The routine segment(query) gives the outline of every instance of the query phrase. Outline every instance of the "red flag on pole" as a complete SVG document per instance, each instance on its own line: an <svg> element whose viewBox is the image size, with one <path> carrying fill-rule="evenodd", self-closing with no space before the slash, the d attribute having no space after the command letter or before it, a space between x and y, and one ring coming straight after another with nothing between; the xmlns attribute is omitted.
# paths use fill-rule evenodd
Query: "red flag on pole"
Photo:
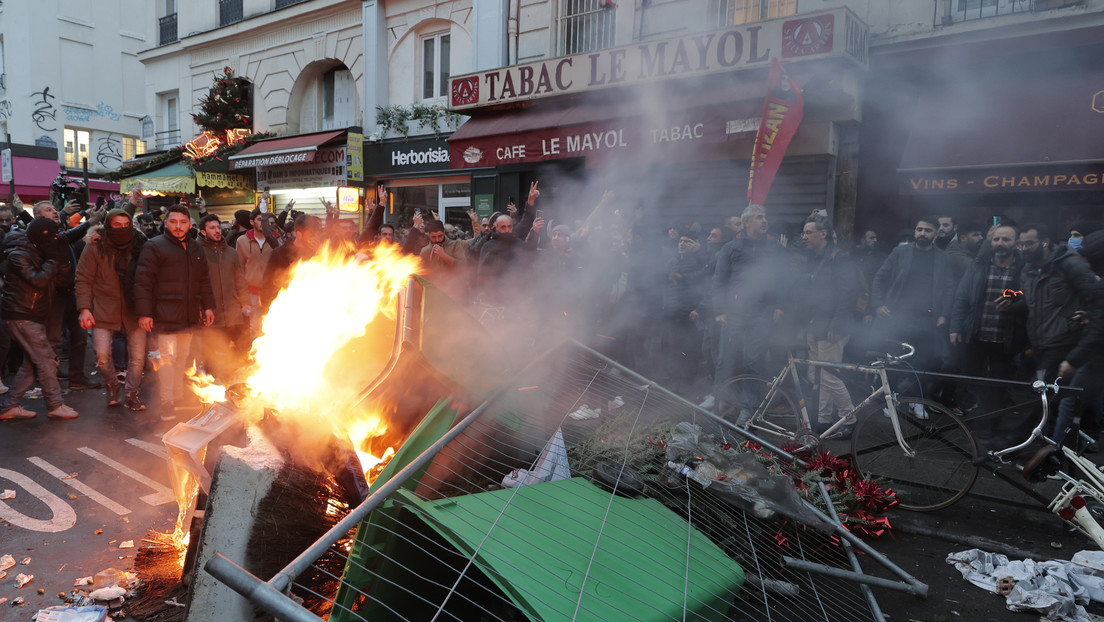
<svg viewBox="0 0 1104 622"><path fill-rule="evenodd" d="M803 98L797 84L787 75L778 58L772 57L762 118L754 144L748 186L748 204L763 205L787 148L803 117Z"/></svg>

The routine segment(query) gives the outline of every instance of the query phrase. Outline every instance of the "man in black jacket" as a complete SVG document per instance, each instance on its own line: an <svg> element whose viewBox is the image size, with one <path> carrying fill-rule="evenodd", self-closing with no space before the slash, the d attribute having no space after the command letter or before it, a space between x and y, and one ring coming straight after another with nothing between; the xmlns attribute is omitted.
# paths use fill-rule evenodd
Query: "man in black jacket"
<svg viewBox="0 0 1104 622"><path fill-rule="evenodd" d="M1077 311L1088 311L1092 316L1097 313L1097 279L1086 261L1077 253L1059 245L1052 245L1048 231L1043 225L1032 224L1023 226L1018 241L1025 263L1021 275L1023 300L1015 305L1027 308L1027 333L1034 352L1036 376L1041 379L1051 380L1057 375L1073 376L1069 386L1090 388L1100 384L1095 372L1099 358L1099 353L1090 352L1079 342L1081 335L1080 327L1072 318ZM1070 396L1060 401L1056 424L1073 420L1076 400ZM1055 427L1060 438L1062 429ZM1078 368L1075 374L1070 368Z"/></svg>
<svg viewBox="0 0 1104 622"><path fill-rule="evenodd" d="M134 289L134 297L139 326L148 332L156 331L161 363L158 373L158 381L162 420L175 419L175 400L183 395L184 358L188 354L194 329L197 325L210 326L214 320L215 300L209 276L207 259L201 247L188 234L192 221L186 207L176 205L169 208L165 220L165 233L146 242L139 257Z"/></svg>
<svg viewBox="0 0 1104 622"><path fill-rule="evenodd" d="M64 403L57 375L57 359L47 337L46 325L54 298L55 281L67 267L63 253L65 249L58 244L58 224L49 218L39 217L32 221L26 232L13 232L5 238L7 258L3 290L0 296L0 310L10 334L24 348L24 358L9 391L0 403L0 420L26 419L35 417L36 413L21 407L20 401L31 387L37 375L47 404L49 417L68 419L76 418L78 413Z"/></svg>
<svg viewBox="0 0 1104 622"><path fill-rule="evenodd" d="M952 347L958 350L963 369L971 375L1000 379L1012 379L1015 370L1013 358L1024 344L1022 329L1011 312L1001 309L1020 287L1020 275L1024 262L1015 252L1016 229L1004 224L991 232L991 252L981 255L968 265L957 288L951 317L949 340ZM984 411L997 410L1006 391L1000 388L982 387L978 389L978 397ZM986 427L980 431L983 436L995 436L1002 423L991 417L980 420Z"/></svg>

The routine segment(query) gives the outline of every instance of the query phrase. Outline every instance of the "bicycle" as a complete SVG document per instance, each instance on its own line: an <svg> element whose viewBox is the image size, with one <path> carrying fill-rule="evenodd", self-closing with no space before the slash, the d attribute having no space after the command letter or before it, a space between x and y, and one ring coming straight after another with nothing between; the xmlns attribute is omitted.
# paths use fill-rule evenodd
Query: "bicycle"
<svg viewBox="0 0 1104 622"><path fill-rule="evenodd" d="M844 438L852 424L852 442L862 438L861 446L895 447L892 459L879 460L877 475L894 482L900 506L905 509L928 511L949 506L965 495L976 479L977 445L971 432L962 420L944 406L926 399L900 396L892 390L886 371L889 366L903 363L916 352L910 344L900 344L904 355L882 354L870 365L823 362L790 357L782 372L770 379L752 375L736 376L727 382L721 394L721 415L743 429L779 437L792 453L818 449L825 441ZM863 373L876 378L871 393L858 403L848 416L838 419L818 434L814 430L808 412L801 379L797 368L797 366ZM787 380L792 384L796 399L786 389ZM868 411L873 411L864 419L858 418Z"/></svg>

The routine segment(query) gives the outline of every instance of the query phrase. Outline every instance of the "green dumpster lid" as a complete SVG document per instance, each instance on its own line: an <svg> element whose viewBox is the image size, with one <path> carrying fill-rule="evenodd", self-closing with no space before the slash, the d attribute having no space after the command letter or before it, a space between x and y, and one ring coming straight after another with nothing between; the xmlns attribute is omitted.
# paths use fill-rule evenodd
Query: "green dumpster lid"
<svg viewBox="0 0 1104 622"><path fill-rule="evenodd" d="M744 579L740 566L688 523L654 499L628 499L605 492L583 478L571 479L437 500L415 502L415 514L467 556L533 620L569 620L673 619L722 620Z"/></svg>

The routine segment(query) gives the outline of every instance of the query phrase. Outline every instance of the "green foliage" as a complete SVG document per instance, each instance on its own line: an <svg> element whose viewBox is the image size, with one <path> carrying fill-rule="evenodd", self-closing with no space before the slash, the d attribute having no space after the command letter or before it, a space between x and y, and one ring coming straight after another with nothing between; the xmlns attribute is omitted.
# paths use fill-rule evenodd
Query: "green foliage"
<svg viewBox="0 0 1104 622"><path fill-rule="evenodd" d="M416 103L409 106L398 105L386 106L377 106L377 123L385 133L397 134L409 138L409 122L415 122L418 129L432 131L436 138L440 138L442 130L455 130L460 124L460 115L452 112L440 105L429 105Z"/></svg>

